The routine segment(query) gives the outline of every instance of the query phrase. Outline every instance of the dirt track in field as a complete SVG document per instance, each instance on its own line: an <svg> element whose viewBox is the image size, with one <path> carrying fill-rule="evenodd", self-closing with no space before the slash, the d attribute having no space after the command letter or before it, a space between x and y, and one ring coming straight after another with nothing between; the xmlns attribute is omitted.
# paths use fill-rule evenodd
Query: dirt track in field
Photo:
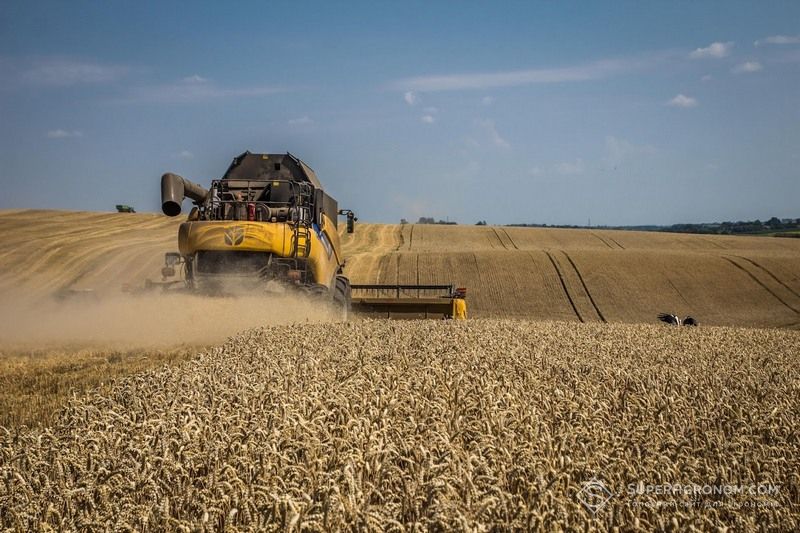
<svg viewBox="0 0 800 533"><path fill-rule="evenodd" d="M800 240L763 237L734 237L615 231L463 226L357 224L354 235L342 234L344 252L348 260L345 271L354 283L451 283L468 288L471 315L478 317L513 317L580 321L650 322L662 311L696 315L704 324L799 328L800 324ZM0 288L6 307L21 294L29 301L48 298L63 288L91 289L104 296L119 296L124 282L139 285L147 278L158 279L164 252L176 249L178 220L154 214L127 214L56 211L16 210L0 212Z"/></svg>

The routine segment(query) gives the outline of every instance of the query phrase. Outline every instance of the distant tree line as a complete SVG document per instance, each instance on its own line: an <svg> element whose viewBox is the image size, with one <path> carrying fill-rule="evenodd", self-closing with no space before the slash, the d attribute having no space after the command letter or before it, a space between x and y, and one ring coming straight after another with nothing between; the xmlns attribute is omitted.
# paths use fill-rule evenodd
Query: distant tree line
<svg viewBox="0 0 800 533"><path fill-rule="evenodd" d="M654 225L622 226L591 226L534 224L509 224L509 226L522 227L584 228L595 227L593 228L626 230L671 232L678 233L710 234L731 235L764 234L773 234L779 236L791 236L800 237L800 218L783 218L773 217L766 221L757 220L749 221L731 221L693 224L685 223L666 226Z"/></svg>
<svg viewBox="0 0 800 533"><path fill-rule="evenodd" d="M659 231L686 233L731 235L744 234L769 234L800 230L800 219L781 219L773 217L764 222L758 219L751 221L728 221L716 223L682 224L676 224L669 226L659 227Z"/></svg>
<svg viewBox="0 0 800 533"><path fill-rule="evenodd" d="M568 225L558 225L542 223L526 223L506 224L511 227L526 227L584 229L590 228L643 231L703 234L738 235L754 235L761 234L788 237L800 237L800 218L784 218L772 217L767 220L711 222L707 223L684 223L665 226L661 225L611 226L606 225L596 226ZM437 220L433 217L419 217L417 224L456 225L456 221L442 220ZM488 225L486 220L479 220L475 225L482 226ZM410 222L403 217L399 223L406 224Z"/></svg>
<svg viewBox="0 0 800 533"><path fill-rule="evenodd" d="M510 224L506 224L507 227L524 227L547 228L556 228L577 229L581 229L590 228L590 226L573 225L561 225L557 224L537 223L514 223ZM601 226L591 226L596 228ZM607 227L608 229L612 229L611 227Z"/></svg>
<svg viewBox="0 0 800 533"><path fill-rule="evenodd" d="M417 224L429 224L452 225L457 225L457 222L453 221L441 220L441 219L437 221L434 217L419 217ZM400 222L402 224L409 224L408 219L402 218Z"/></svg>

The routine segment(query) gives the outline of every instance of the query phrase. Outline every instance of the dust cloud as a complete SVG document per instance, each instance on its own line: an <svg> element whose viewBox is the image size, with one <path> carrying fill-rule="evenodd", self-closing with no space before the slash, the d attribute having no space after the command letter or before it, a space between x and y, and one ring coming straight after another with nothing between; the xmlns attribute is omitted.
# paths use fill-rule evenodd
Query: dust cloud
<svg viewBox="0 0 800 533"><path fill-rule="evenodd" d="M0 346L47 346L69 344L138 347L163 347L187 344L208 344L220 342L242 330L267 325L327 322L335 319L335 313L326 302L295 294L227 297L219 297L179 294L114 295L101 298L81 297L62 300L51 298L32 300L23 295L7 292L0 294Z"/></svg>

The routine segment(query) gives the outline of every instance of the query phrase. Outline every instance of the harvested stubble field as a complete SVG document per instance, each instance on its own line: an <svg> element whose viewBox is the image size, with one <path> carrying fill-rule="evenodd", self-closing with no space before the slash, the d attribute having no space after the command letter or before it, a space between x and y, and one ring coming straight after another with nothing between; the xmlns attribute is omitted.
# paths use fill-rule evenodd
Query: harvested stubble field
<svg viewBox="0 0 800 533"><path fill-rule="evenodd" d="M2 210L0 214L0 291L24 288L30 297L48 296L64 288L90 288L109 293L118 293L124 282L141 282L147 277L157 279L165 251L173 251L177 243L177 222L161 215L38 210Z"/></svg>
<svg viewBox="0 0 800 533"><path fill-rule="evenodd" d="M800 334L790 331L478 320L464 323L433 321L370 321L337 325L281 326L247 331L183 364L152 370L118 381L107 390L73 400L55 426L35 433L0 430L0 526L13 529L216 530L228 529L329 530L335 528L367 530L602 529L618 526L625 530L754 529L797 530L800 525L800 381L798 377ZM699 496L636 494L640 487L667 483L776 487L763 495ZM577 500L583 485L594 477L614 494L594 515Z"/></svg>
<svg viewBox="0 0 800 533"><path fill-rule="evenodd" d="M418 225L386 225L358 224L355 235L342 235L348 258L347 272L354 283L452 283L467 287L470 312L477 317L516 317L525 319L649 323L662 311L693 315L706 325L800 328L800 240L763 237L719 236L577 229Z"/></svg>

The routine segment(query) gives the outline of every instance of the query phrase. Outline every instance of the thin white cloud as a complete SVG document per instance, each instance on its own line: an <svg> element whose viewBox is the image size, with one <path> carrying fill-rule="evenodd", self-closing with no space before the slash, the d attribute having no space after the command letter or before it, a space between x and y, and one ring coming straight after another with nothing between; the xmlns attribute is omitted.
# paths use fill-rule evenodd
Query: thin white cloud
<svg viewBox="0 0 800 533"><path fill-rule="evenodd" d="M428 124L432 124L435 122L435 118L431 115L424 115L419 119L424 123Z"/></svg>
<svg viewBox="0 0 800 533"><path fill-rule="evenodd" d="M604 78L614 74L649 65L655 60L654 56L648 58L603 60L578 66L507 71L503 72L435 75L404 78L390 83L389 87L394 90L427 92L463 90L478 90L536 84L585 81Z"/></svg>
<svg viewBox="0 0 800 533"><path fill-rule="evenodd" d="M493 120L482 120L477 122L483 129L487 135L491 144L499 148L508 149L511 147L510 143L500 135Z"/></svg>
<svg viewBox="0 0 800 533"><path fill-rule="evenodd" d="M135 87L131 88L129 94L121 99L122 102L133 103L195 103L234 97L252 97L265 96L285 92L284 88L272 86L230 87L220 86L213 82L197 76L188 78L172 83Z"/></svg>
<svg viewBox="0 0 800 533"><path fill-rule="evenodd" d="M425 108L424 107L423 111L428 114L434 114L438 113L438 108L437 108L433 106L430 106Z"/></svg>
<svg viewBox="0 0 800 533"><path fill-rule="evenodd" d="M175 157L182 159L193 159L194 155L191 151L187 150L183 150L175 154Z"/></svg>
<svg viewBox="0 0 800 533"><path fill-rule="evenodd" d="M403 96L406 103L411 106L415 105L418 101L418 98L414 91L406 91Z"/></svg>
<svg viewBox="0 0 800 533"><path fill-rule="evenodd" d="M288 120L288 124L291 125L309 125L314 123L314 122L309 116L305 115L304 116Z"/></svg>
<svg viewBox="0 0 800 533"><path fill-rule="evenodd" d="M604 158L605 163L611 165L616 165L621 163L625 160L636 156L656 154L656 149L650 145L642 145L633 143L624 139L613 136L607 136L605 140L605 150L606 154Z"/></svg>
<svg viewBox="0 0 800 533"><path fill-rule="evenodd" d="M718 58L723 58L728 56L735 43L728 41L730 42L714 42L704 48L698 48L689 54L689 57L693 59Z"/></svg>
<svg viewBox="0 0 800 533"><path fill-rule="evenodd" d="M694 98L681 94L680 93L665 104L673 107L688 108L695 107L698 105L698 101Z"/></svg>
<svg viewBox="0 0 800 533"><path fill-rule="evenodd" d="M702 76L701 81L706 82L713 80L713 76L709 74L705 74L707 75Z"/></svg>
<svg viewBox="0 0 800 533"><path fill-rule="evenodd" d="M47 131L45 135L47 138L54 139L76 138L83 137L83 132L76 130L72 130L56 129Z"/></svg>
<svg viewBox="0 0 800 533"><path fill-rule="evenodd" d="M763 39L757 40L753 43L757 47L765 44L780 45L785 45L800 44L800 35L791 36L783 35L775 35L773 36L768 36Z"/></svg>
<svg viewBox="0 0 800 533"><path fill-rule="evenodd" d="M486 106L492 105L494 103L495 99L494 97L490 96L485 96L481 99L481 103Z"/></svg>
<svg viewBox="0 0 800 533"><path fill-rule="evenodd" d="M37 61L22 70L20 78L23 82L34 85L63 87L81 84L96 84L114 82L126 75L129 69L123 66L111 65L65 59L48 59Z"/></svg>
<svg viewBox="0 0 800 533"><path fill-rule="evenodd" d="M535 177L540 176L543 172L542 168L538 166L534 166L529 169L529 175Z"/></svg>
<svg viewBox="0 0 800 533"><path fill-rule="evenodd" d="M730 71L736 74L751 73L756 72L762 70L762 66L759 62L755 61L748 61L737 65Z"/></svg>
<svg viewBox="0 0 800 533"><path fill-rule="evenodd" d="M204 83L208 81L208 79L203 77L196 74L193 75L188 77L183 78L182 81L186 83Z"/></svg>
<svg viewBox="0 0 800 533"><path fill-rule="evenodd" d="M555 170L558 174L566 176L571 175L577 175L581 174L585 171L585 167L583 162L580 158L572 162L562 162L555 165Z"/></svg>

